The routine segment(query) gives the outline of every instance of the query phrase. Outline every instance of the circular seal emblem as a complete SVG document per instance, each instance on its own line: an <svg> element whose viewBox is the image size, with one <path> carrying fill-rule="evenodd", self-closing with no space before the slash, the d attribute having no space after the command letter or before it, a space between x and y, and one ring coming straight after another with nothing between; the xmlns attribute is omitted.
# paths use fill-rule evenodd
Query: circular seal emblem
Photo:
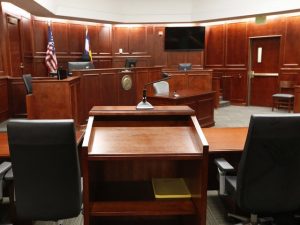
<svg viewBox="0 0 300 225"><path fill-rule="evenodd" d="M122 79L121 83L124 90L126 90L126 91L131 89L132 85L132 78L128 75L124 75L122 78Z"/></svg>

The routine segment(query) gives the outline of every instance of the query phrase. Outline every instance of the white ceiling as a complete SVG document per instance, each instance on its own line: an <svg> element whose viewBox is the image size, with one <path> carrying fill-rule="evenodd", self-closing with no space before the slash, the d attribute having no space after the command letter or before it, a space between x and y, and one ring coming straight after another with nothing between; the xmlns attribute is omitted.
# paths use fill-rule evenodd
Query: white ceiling
<svg viewBox="0 0 300 225"><path fill-rule="evenodd" d="M34 15L40 16L51 17L73 18L94 21L118 23L161 23L184 22L199 22L219 20L223 19L247 17L255 15L300 11L300 0L210 0L122 0L43 0L7 0L10 2L24 9Z"/></svg>

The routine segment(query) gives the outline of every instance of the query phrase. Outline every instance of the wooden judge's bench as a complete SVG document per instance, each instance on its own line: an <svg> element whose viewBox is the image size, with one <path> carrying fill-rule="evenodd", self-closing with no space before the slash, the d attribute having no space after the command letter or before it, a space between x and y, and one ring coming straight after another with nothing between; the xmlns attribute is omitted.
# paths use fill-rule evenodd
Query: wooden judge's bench
<svg viewBox="0 0 300 225"><path fill-rule="evenodd" d="M90 111L93 106L98 105L124 106L128 105L135 106L142 100L142 95L145 84L161 79L162 71L162 67L138 67L130 70L124 70L124 68L93 69L73 71L72 77L69 77L63 80L58 80L53 78L45 79L34 78L32 81L32 94L26 96L27 116L31 119L62 119L73 118L78 125L86 123ZM179 72L169 71L170 94L175 90L181 93L181 97L167 101L153 99L153 105L188 105L194 109L201 126L208 127L214 125L214 109L216 92L212 91L212 70L194 70L196 71ZM153 97L153 86L147 86L147 95Z"/></svg>

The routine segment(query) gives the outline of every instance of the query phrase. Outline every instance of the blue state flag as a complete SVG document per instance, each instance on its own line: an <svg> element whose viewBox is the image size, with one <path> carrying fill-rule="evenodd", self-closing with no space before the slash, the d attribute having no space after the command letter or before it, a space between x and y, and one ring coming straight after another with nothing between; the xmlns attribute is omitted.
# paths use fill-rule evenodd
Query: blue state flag
<svg viewBox="0 0 300 225"><path fill-rule="evenodd" d="M90 40L88 32L88 28L86 28L85 37L85 46L84 51L82 56L82 60L85 61L92 61L92 53L90 47Z"/></svg>

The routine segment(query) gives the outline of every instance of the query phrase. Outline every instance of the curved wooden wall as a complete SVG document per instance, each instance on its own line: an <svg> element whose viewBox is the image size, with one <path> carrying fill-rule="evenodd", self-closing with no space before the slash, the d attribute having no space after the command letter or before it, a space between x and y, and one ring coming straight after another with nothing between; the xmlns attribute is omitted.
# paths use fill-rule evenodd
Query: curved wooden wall
<svg viewBox="0 0 300 225"><path fill-rule="evenodd" d="M266 24L256 24L252 21L235 22L206 26L206 51L164 51L164 24L147 24L129 27L96 23L82 24L71 21L57 20L52 23L53 32L59 65L66 67L68 61L80 60L83 48L85 27L88 26L94 62L96 68L122 67L127 57L138 59L137 67L149 66L161 66L176 69L179 63L188 62L192 63L194 68L213 69L214 76L222 80L223 95L234 103L241 104L247 104L247 80L249 45L249 37L276 35L280 36L280 45L279 74L278 80L292 80L300 84L300 41L300 32L298 28L300 24L300 16L279 16L272 18L268 18ZM47 20L32 16L17 15L11 12L7 12L0 7L0 76L16 76L16 69L22 73L30 73L34 76L39 77L47 76L47 70L44 62L47 43ZM16 116L24 114L24 108L10 104L19 104L24 105L24 92L20 82L15 80L8 81L10 116ZM9 46L9 17L15 18L19 27L22 66L21 70L12 57L13 54ZM124 51L120 54L119 49Z"/></svg>

